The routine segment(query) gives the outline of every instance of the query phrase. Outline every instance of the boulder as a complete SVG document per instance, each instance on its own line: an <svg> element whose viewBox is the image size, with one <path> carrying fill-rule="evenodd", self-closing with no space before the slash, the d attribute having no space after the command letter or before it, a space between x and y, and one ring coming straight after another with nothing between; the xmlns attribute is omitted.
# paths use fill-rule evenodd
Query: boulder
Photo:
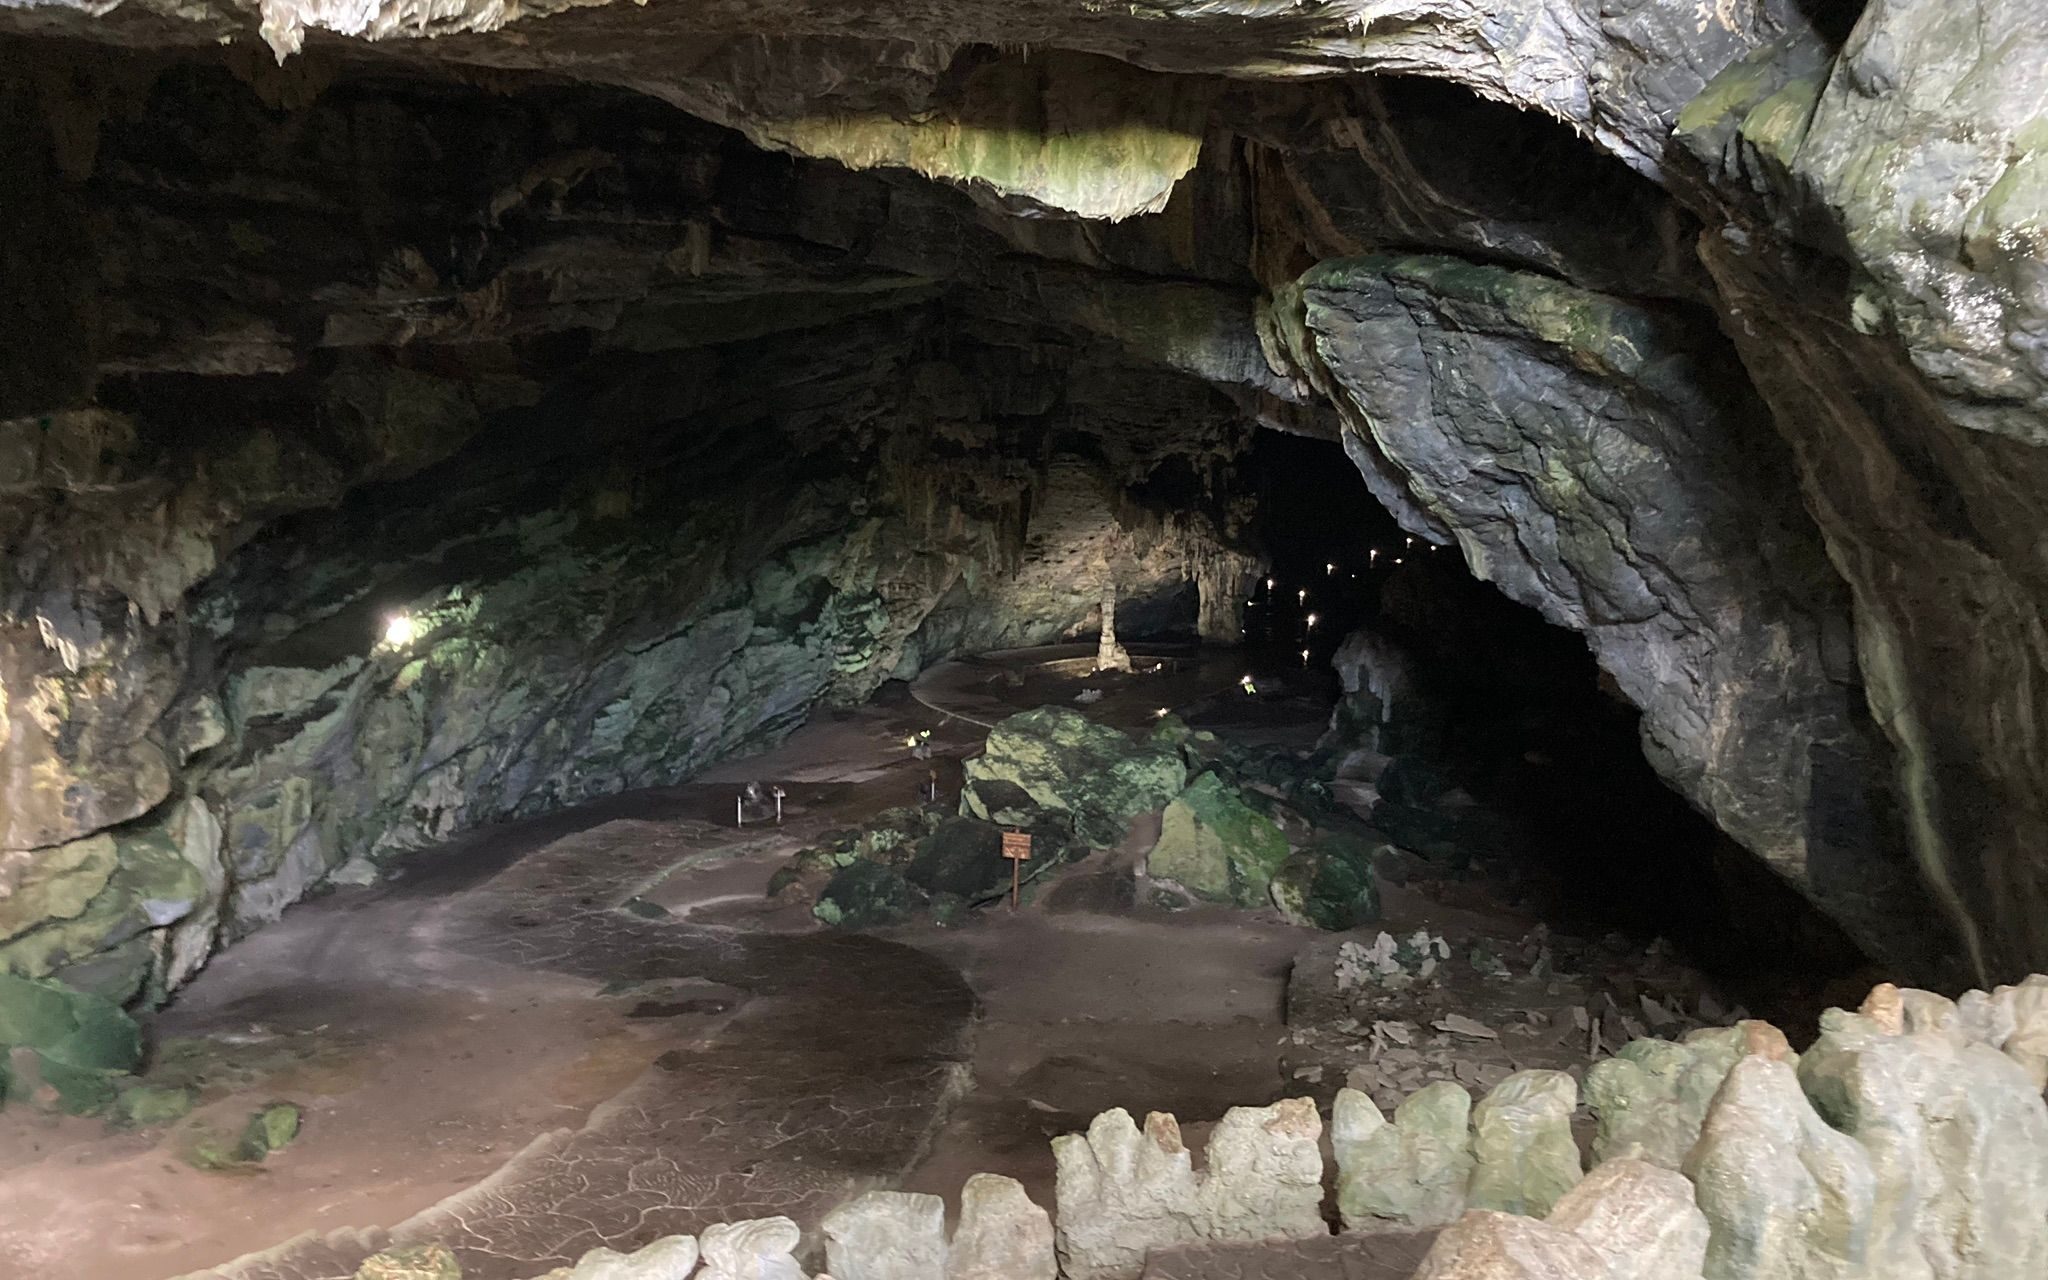
<svg viewBox="0 0 2048 1280"><path fill-rule="evenodd" d="M1683 1168L1711 1230L1704 1273L1714 1280L1867 1280L1876 1182L1868 1154L1857 1141L1831 1128L1809 1103L1789 1062L1753 1054L1733 1064Z"/></svg>
<svg viewBox="0 0 2048 1280"><path fill-rule="evenodd" d="M192 1089L181 1087L138 1085L120 1091L110 1110L110 1122L120 1127L141 1128L171 1123L188 1114L194 1105L195 1097Z"/></svg>
<svg viewBox="0 0 2048 1280"><path fill-rule="evenodd" d="M1456 1219L1465 1209L1473 1162L1470 1128L1471 1100L1464 1088L1452 1082L1437 1082L1416 1092L1399 1105L1390 1124L1364 1092L1347 1088L1338 1092L1333 1110L1332 1143L1338 1169L1338 1207L1346 1230L1364 1230L1394 1226L1417 1228L1440 1226Z"/></svg>
<svg viewBox="0 0 2048 1280"><path fill-rule="evenodd" d="M1320 832L1310 847L1289 857L1272 878L1269 891L1273 905L1293 923L1340 932L1376 921L1380 915L1379 894L1373 868L1374 847L1345 834Z"/></svg>
<svg viewBox="0 0 2048 1280"><path fill-rule="evenodd" d="M900 923L924 909L928 897L894 868L861 858L836 871L821 892L812 914L829 926L851 929L875 928Z"/></svg>
<svg viewBox="0 0 2048 1280"><path fill-rule="evenodd" d="M1243 906L1264 905L1270 898L1272 880L1289 856L1289 845L1277 825L1249 805L1215 773L1203 774L1165 808L1160 835L1147 858L1147 873L1154 879L1172 881L1199 898Z"/></svg>
<svg viewBox="0 0 2048 1280"><path fill-rule="evenodd" d="M1051 1216L1030 1199L1021 1183L1004 1176L982 1173L971 1176L961 1190L959 1222L950 1244L945 1280L1056 1280L1058 1269Z"/></svg>
<svg viewBox="0 0 2048 1280"><path fill-rule="evenodd" d="M301 1125L301 1111L296 1105L281 1102L267 1105L254 1113L245 1127L237 1152L247 1162L261 1162L296 1139Z"/></svg>
<svg viewBox="0 0 2048 1280"><path fill-rule="evenodd" d="M807 1280L793 1255L801 1240L801 1231L793 1220L781 1216L714 1225L705 1229L698 1238L704 1267L693 1280Z"/></svg>
<svg viewBox="0 0 2048 1280"><path fill-rule="evenodd" d="M1010 874L1007 861L1001 856L1001 830L991 823L972 818L956 817L946 819L918 844L916 852L903 873L912 884L930 894L951 894L970 902L989 896L1007 886Z"/></svg>
<svg viewBox="0 0 2048 1280"><path fill-rule="evenodd" d="M932 1195L877 1190L865 1193L829 1212L822 1221L828 1270L836 1280L946 1280L947 1256L944 1200Z"/></svg>
<svg viewBox="0 0 2048 1280"><path fill-rule="evenodd" d="M140 1061L142 1049L139 1027L112 1001L55 983L0 974L0 1047L20 1046L34 1049L43 1059L73 1068L119 1072L131 1071Z"/></svg>
<svg viewBox="0 0 2048 1280"><path fill-rule="evenodd" d="M1526 1070L1511 1075L1487 1094L1472 1112L1474 1167L1468 1195L1472 1207L1543 1217L1583 1175L1580 1156L1570 1126L1577 1103L1577 1086L1572 1077L1560 1071Z"/></svg>
<svg viewBox="0 0 2048 1280"><path fill-rule="evenodd" d="M1007 824L1016 824L1021 800L1038 809L1072 813L1076 837L1092 845L1109 846L1121 841L1132 819L1167 804L1185 786L1186 768L1176 747L1168 744L1136 742L1126 735L1061 707L1044 707L1009 717L991 730L982 755L965 762L962 807L966 815Z"/></svg>

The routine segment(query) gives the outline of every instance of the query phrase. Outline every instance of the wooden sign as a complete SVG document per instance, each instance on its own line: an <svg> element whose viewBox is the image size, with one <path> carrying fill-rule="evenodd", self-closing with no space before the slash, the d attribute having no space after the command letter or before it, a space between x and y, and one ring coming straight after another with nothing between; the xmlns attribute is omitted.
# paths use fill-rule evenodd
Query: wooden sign
<svg viewBox="0 0 2048 1280"><path fill-rule="evenodd" d="M1018 909L1021 885L1021 863L1031 857L1032 836L1028 833L1004 831L1002 835L1001 852L1004 858L1011 860L1013 869L1011 907L1013 913Z"/></svg>

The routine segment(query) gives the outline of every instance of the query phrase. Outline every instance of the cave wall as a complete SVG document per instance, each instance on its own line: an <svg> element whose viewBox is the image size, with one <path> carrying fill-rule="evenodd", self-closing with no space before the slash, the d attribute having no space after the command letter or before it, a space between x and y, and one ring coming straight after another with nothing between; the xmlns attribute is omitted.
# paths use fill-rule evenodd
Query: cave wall
<svg viewBox="0 0 2048 1280"><path fill-rule="evenodd" d="M628 154L580 144L618 136L609 103L560 94L422 110L441 90L363 82L282 112L219 67L163 70L134 123L110 129L78 198L120 304L97 321L104 358L91 404L5 422L8 540L0 670L10 716L0 755L9 800L0 848L0 966L128 998L186 981L219 941L246 934L325 882L374 878L408 853L489 821L684 778L713 761L775 741L820 705L851 704L953 652L1052 642L1094 627L1104 573L1133 601L1203 589L1205 627L1230 627L1251 561L1224 493L1251 428L1228 397L1164 360L1144 368L1066 339L1042 315L1081 312L1101 332L1209 324L1199 303L1158 310L1055 274L1031 308L985 280L957 306L938 299L927 278L864 260L906 255L875 224L972 215L965 200L894 210L883 183L821 193L719 130L628 134ZM415 204L387 201L388 185L431 158L440 181ZM527 219L511 206L552 180ZM471 223L451 245L440 216ZM646 237L592 234L627 222Z"/></svg>

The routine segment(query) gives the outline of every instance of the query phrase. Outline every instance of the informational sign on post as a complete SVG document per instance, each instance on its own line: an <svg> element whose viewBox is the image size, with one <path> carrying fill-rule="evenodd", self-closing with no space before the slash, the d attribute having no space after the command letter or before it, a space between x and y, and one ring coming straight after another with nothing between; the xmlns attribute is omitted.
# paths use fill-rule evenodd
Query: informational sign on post
<svg viewBox="0 0 2048 1280"><path fill-rule="evenodd" d="M1004 831L1002 835L1001 854L1012 862L1012 911L1018 910L1021 885L1021 863L1031 857L1032 836L1028 833Z"/></svg>

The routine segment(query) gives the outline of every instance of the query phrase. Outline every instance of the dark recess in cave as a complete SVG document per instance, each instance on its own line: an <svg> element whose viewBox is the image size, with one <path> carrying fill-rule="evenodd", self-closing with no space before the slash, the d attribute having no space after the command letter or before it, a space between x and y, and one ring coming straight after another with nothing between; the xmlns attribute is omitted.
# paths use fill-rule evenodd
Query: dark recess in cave
<svg viewBox="0 0 2048 1280"><path fill-rule="evenodd" d="M1273 591L1260 584L1247 618L1247 642L1273 666L1296 665L1305 646L1320 670L1350 630L1371 628L1404 650L1427 710L1422 722L1398 726L1400 755L1411 754L1512 822L1498 848L1468 851L1484 871L1507 879L1534 913L1568 931L1596 935L1618 930L1639 944L1666 938L1765 1016L1802 1024L1868 977L1865 959L1841 930L1662 782L1645 758L1638 734L1639 714L1605 678L1580 635L1554 626L1472 576L1459 552L1408 534L1371 498L1356 470L1332 442L1265 431L1256 440L1246 473L1258 496L1258 533L1271 558ZM1303 584L1312 589L1305 606L1296 596Z"/></svg>

